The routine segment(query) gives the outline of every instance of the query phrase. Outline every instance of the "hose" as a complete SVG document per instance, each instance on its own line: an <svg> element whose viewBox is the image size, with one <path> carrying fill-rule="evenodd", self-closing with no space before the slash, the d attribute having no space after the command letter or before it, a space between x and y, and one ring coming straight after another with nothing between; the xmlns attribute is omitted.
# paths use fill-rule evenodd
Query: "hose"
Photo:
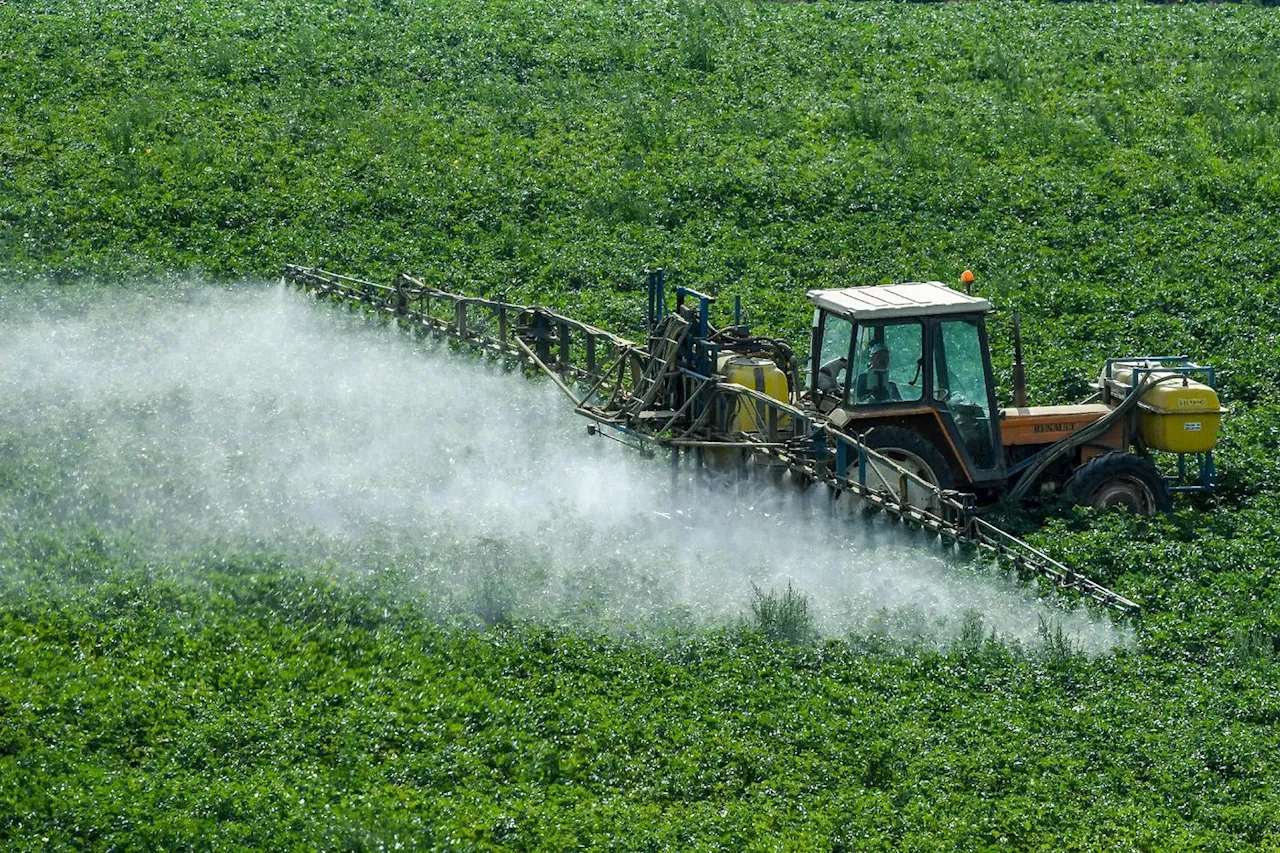
<svg viewBox="0 0 1280 853"><path fill-rule="evenodd" d="M1116 408L1100 419L1051 447L1050 451L1024 474L1010 491L1009 496L1015 500L1023 498L1044 471L1063 456L1090 442L1110 429L1112 425L1135 408L1146 393L1157 385L1167 381L1185 378L1180 374L1171 374L1164 376L1150 376L1128 394Z"/></svg>

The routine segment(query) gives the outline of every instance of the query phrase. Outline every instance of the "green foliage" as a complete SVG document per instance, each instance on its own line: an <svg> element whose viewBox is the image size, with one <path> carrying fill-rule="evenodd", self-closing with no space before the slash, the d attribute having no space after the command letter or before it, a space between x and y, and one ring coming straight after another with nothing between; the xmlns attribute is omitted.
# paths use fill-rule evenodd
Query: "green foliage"
<svg viewBox="0 0 1280 853"><path fill-rule="evenodd" d="M740 294L759 329L802 340L806 288L913 278L951 280L967 266L997 306L1021 308L1034 402L1073 401L1106 356L1181 351L1218 366L1230 413L1218 456L1224 488L1153 522L1077 511L1032 534L1047 551L1145 604L1133 647L1088 660L1051 624L1034 651L1003 646L974 615L950 649L937 650L870 637L815 640L804 595L755 591L755 632L673 630L663 641L637 642L527 624L498 551L480 588L459 594L481 631L443 627L437 603L415 601L389 579L352 579L255 551L155 560L128 543L58 526L74 508L0 435L0 838L8 849L991 849L1256 849L1276 846L1280 526L1280 351L1274 321L1280 223L1280 31L1272 11L1247 5L782 3L409 0L299 2L49 1L0 4L0 276L82 283L163 275L272 276L288 260L384 279L405 268L434 284L558 306L625 333L638 327L638 271L659 264L725 301ZM1011 387L1007 315L992 328L1002 387ZM37 520L15 509L35 502L49 512Z"/></svg>
<svg viewBox="0 0 1280 853"><path fill-rule="evenodd" d="M760 847L871 849L984 847L1106 849L1198 844L1215 850L1264 846L1279 834L1273 761L1280 710L1275 698L1276 658L1261 633L1239 638L1218 660L1186 656L1157 642L1103 659L1086 659L1060 638L1031 653L995 642L975 615L951 648L871 648L856 642L774 643L757 632L676 632L659 641L588 635L516 621L487 632L445 628L389 575L334 581L326 568L290 568L266 554L210 552L160 566L135 560L132 544L91 532L50 541L8 535L0 541L0 835L8 849L223 846L364 849L634 847L706 849Z"/></svg>

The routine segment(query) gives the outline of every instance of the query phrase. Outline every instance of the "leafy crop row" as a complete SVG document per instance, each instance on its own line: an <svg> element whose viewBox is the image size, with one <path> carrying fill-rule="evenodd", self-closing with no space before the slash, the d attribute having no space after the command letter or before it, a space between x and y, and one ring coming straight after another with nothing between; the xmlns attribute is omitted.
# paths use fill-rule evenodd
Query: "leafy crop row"
<svg viewBox="0 0 1280 853"><path fill-rule="evenodd" d="M1196 842L1215 850L1260 843L1277 833L1272 760L1278 711L1273 650L1238 644L1231 660L1202 663L1128 652L1094 661L1058 646L1027 653L984 639L980 625L946 651L852 640L795 646L737 630L636 641L593 637L525 625L479 633L442 629L415 603L377 581L337 587L259 556L200 556L161 570L111 556L117 542L71 539L25 570L13 538L5 542L0 723L0 831L18 846L297 846L336 849L466 847L773 848L876 849L973 847L1166 849Z"/></svg>
<svg viewBox="0 0 1280 853"><path fill-rule="evenodd" d="M1219 455L1223 488L1156 521L1065 514L1028 536L1146 607L1136 646L1092 661L1051 640L1034 652L990 642L977 622L951 649L910 648L865 636L789 644L778 620L804 599L758 596L774 636L733 629L636 641L516 623L477 633L442 627L430 608L369 584L343 586L256 551L154 560L124 542L28 516L7 527L37 487L0 431L0 837L13 848L163 849L189 847L624 849L1250 849L1276 845L1280 535L1280 341L1274 319L1280 263L1280 28L1274 10L1249 6L1137 4L606 2L354 0L177 3L173 0L0 2L0 274L13 288L40 279L81 286L153 276L268 277L291 260L381 279L407 268L434 284L555 305L626 333L639 327L638 272L659 264L710 293L742 296L757 327L803 341L806 288L921 278L952 281L967 266L996 305L1022 310L1033 402L1073 401L1106 356L1181 352L1218 366L1230 412ZM994 318L998 370L1008 379L1007 313Z"/></svg>

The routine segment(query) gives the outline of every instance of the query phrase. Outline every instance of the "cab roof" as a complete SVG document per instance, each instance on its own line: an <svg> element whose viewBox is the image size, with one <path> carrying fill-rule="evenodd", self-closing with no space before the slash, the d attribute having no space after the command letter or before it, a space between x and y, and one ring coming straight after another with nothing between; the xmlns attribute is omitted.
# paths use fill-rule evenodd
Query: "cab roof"
<svg viewBox="0 0 1280 853"><path fill-rule="evenodd" d="M987 300L967 295L940 282L910 282L897 284L808 291L806 296L813 305L853 321L902 317L981 312L989 312L993 308Z"/></svg>

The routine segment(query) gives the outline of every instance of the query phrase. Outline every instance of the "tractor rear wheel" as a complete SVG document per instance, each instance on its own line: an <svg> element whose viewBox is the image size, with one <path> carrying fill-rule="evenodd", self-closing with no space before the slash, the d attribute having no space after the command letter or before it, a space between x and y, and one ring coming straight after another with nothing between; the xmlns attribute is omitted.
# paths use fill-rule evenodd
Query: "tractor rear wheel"
<svg viewBox="0 0 1280 853"><path fill-rule="evenodd" d="M955 481L950 467L941 451L922 435L905 428L889 426L878 426L868 431L863 438L865 445L938 489L952 489ZM900 490L899 476L891 471L882 471L873 463L868 463L867 485L898 495ZM931 489L927 490L914 482L908 482L907 502L924 510L936 512L940 507L936 496Z"/></svg>
<svg viewBox="0 0 1280 853"><path fill-rule="evenodd" d="M925 480L941 488L952 488L953 478L945 458L936 446L918 433L901 427L879 426L868 431L863 440L868 448L876 451Z"/></svg>
<svg viewBox="0 0 1280 853"><path fill-rule="evenodd" d="M1172 509L1172 496L1167 483L1150 459L1128 452L1114 451L1094 458L1077 469L1068 481L1064 490L1064 498L1071 504L1086 506L1103 511L1118 507L1138 515L1149 516Z"/></svg>

